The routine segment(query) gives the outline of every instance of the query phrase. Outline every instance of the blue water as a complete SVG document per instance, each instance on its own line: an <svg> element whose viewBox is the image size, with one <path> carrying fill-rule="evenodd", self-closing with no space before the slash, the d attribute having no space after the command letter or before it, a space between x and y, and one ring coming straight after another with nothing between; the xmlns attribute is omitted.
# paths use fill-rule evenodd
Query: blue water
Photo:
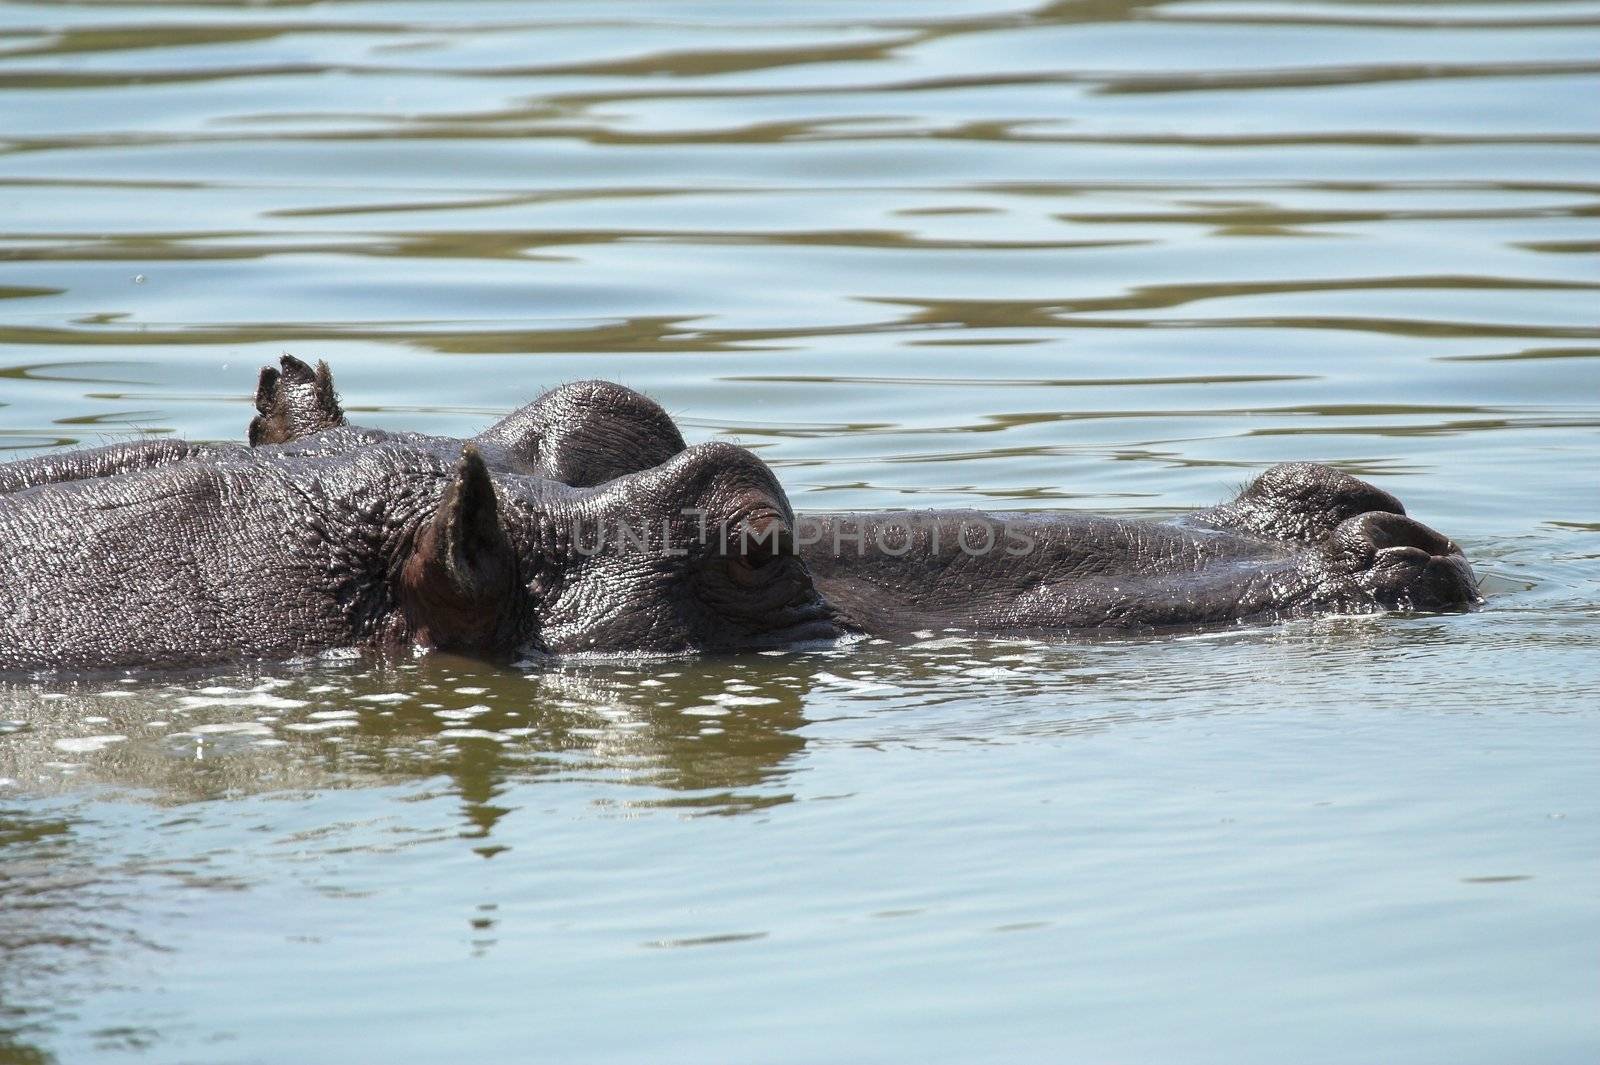
<svg viewBox="0 0 1600 1065"><path fill-rule="evenodd" d="M0 1062L1332 1062L1590 1062L1600 1055L1600 653L1600 3L1562 2L785 3L0 2L0 458L145 434L240 440L258 367L285 351L329 359L354 420L464 435L564 379L609 376L660 398L694 440L736 439L774 465L799 510L925 506L1078 509L1158 517L1217 502L1271 462L1317 459L1374 480L1468 550L1488 600L1471 616L1338 618L1209 634L1043 644L946 638L709 660L573 661L503 670L451 658L351 659L0 685Z"/></svg>

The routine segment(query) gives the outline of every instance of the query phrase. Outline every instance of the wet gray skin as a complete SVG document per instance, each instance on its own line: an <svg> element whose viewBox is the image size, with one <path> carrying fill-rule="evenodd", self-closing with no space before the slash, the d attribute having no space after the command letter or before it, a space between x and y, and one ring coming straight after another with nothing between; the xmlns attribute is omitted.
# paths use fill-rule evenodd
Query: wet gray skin
<svg viewBox="0 0 1600 1065"><path fill-rule="evenodd" d="M685 442L671 418L653 401L629 389L605 381L580 381L552 389L472 439L491 470L534 475L572 486L594 486L623 474L658 465L685 449ZM278 366L261 369L255 400L257 413L246 430L250 448L292 444L289 452L305 456L326 455L365 446L395 444L450 456L459 455L463 440L349 425L325 362L313 366L286 354ZM52 454L0 465L0 496L30 487L106 476L196 459L222 463L247 459L250 449L236 444L154 440L129 442Z"/></svg>
<svg viewBox="0 0 1600 1065"><path fill-rule="evenodd" d="M541 477L491 472L470 444L450 463L430 448L385 441L330 454L308 455L277 447L32 488L0 498L0 669L85 669L286 656L340 647L437 648L485 658L505 658L524 650L677 652L786 645L839 634L797 558L775 559L757 582L743 579L744 562L722 552L746 530L793 518L770 471L750 454L723 443L691 447L659 466L592 488L575 488ZM595 529L650 528L679 545L672 553L639 551L600 539ZM697 536L702 516L715 535Z"/></svg>
<svg viewBox="0 0 1600 1065"><path fill-rule="evenodd" d="M435 648L497 660L531 652L679 653L785 646L861 633L890 635L932 629L1032 635L1273 620L1317 613L1457 609L1478 603L1474 574L1456 544L1408 517L1392 495L1330 468L1306 463L1272 467L1230 503L1165 523L1076 515L917 511L806 516L798 521L773 473L752 453L722 442L689 447L659 405L620 386L590 381L552 391L471 441L368 430L347 424L326 369L288 360L263 372L249 447L158 442L114 446L0 466L0 671L76 670L288 656L335 648Z"/></svg>

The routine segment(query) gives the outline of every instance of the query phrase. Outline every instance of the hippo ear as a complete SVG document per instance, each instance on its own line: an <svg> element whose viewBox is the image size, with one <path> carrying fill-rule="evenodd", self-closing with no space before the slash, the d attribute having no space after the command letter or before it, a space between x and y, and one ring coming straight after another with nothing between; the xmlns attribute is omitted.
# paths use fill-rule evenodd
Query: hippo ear
<svg viewBox="0 0 1600 1065"><path fill-rule="evenodd" d="M334 389L331 373L325 361L319 361L315 369L291 355L285 354L280 358L280 368L264 367L260 373L255 400L257 415L249 424L248 439L251 446L286 443L345 424L345 416Z"/></svg>
<svg viewBox="0 0 1600 1065"><path fill-rule="evenodd" d="M420 528L400 574L400 598L418 643L443 649L482 653L509 650L505 645L510 640L517 566L515 553L502 524L494 487L479 450L468 444L435 513Z"/></svg>

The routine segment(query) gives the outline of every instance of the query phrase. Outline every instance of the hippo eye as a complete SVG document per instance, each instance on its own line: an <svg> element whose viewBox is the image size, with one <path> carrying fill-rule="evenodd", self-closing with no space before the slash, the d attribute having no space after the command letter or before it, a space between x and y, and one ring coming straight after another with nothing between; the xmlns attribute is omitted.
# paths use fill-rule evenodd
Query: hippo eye
<svg viewBox="0 0 1600 1065"><path fill-rule="evenodd" d="M724 553L722 559L728 576L738 583L748 585L757 581L759 572L769 566L781 554L792 549L792 534L787 523L771 508L763 508L747 514L724 530L721 539Z"/></svg>
<svg viewBox="0 0 1600 1065"><path fill-rule="evenodd" d="M747 585L756 582L760 576L760 572L772 563L776 556L769 551L764 551L758 548L754 552L728 555L725 561L727 572L736 582Z"/></svg>

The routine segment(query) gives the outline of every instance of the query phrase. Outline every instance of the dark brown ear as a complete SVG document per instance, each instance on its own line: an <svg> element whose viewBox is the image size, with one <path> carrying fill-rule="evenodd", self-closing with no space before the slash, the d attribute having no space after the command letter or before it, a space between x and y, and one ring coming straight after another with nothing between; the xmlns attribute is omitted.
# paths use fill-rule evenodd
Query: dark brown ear
<svg viewBox="0 0 1600 1065"><path fill-rule="evenodd" d="M294 356L286 354L280 358L280 368L263 367L259 379L254 403L259 414L249 423L248 438L251 446L285 443L345 424L345 416L334 389L331 373L325 361L319 361L315 369Z"/></svg>
<svg viewBox="0 0 1600 1065"><path fill-rule="evenodd" d="M399 595L415 640L421 645L460 652L493 655L514 651L517 558L502 524L493 483L478 448L468 444L434 515L425 520L401 569Z"/></svg>

